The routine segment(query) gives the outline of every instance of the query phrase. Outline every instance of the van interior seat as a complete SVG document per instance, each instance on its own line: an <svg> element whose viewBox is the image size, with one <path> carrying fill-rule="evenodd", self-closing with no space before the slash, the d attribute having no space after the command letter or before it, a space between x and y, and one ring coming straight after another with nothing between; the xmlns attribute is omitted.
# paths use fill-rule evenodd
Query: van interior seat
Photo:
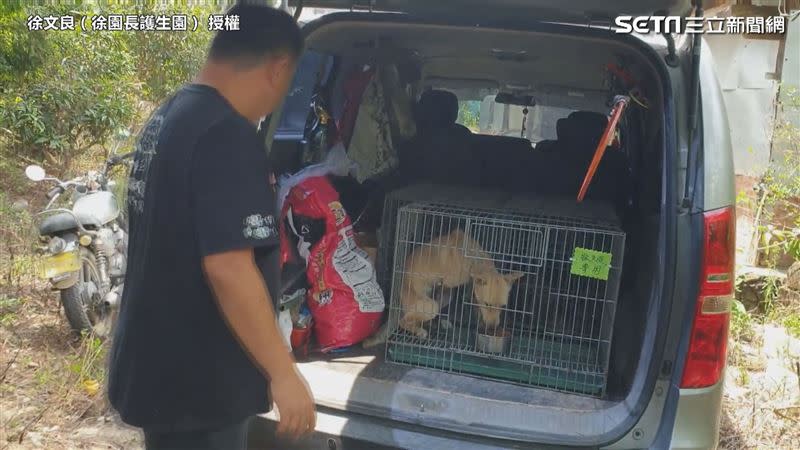
<svg viewBox="0 0 800 450"><path fill-rule="evenodd" d="M481 162L482 168L480 176L482 188L535 191L537 187L529 185L532 178L532 172L538 165L535 160L535 153L529 140L515 137L486 135L475 135L472 140L473 152Z"/></svg>
<svg viewBox="0 0 800 450"><path fill-rule="evenodd" d="M558 139L555 152L553 172L562 173L557 190L567 194L577 194L587 170L594 156L597 144L607 126L608 120L604 114L588 111L575 111L566 118L557 121L557 131ZM612 149L607 149L593 178L587 196L617 203L623 200L628 188L629 166L627 157L623 152Z"/></svg>
<svg viewBox="0 0 800 450"><path fill-rule="evenodd" d="M574 111L567 118L561 119L557 122L557 135L559 144L561 144L563 151L573 157L590 160L594 153L598 141L602 135L608 122L607 118L604 114L587 111Z"/></svg>
<svg viewBox="0 0 800 450"><path fill-rule="evenodd" d="M566 121L566 118L561 118L556 122L557 134L557 138L553 140L543 140L538 142L535 147L535 151L542 153L554 153L558 151L559 144L558 137L558 131L559 125Z"/></svg>
<svg viewBox="0 0 800 450"><path fill-rule="evenodd" d="M403 177L409 180L420 180L446 184L473 185L480 172L480 162L473 157L471 144L472 134L468 128L456 122L458 114L458 100L455 94L442 90L428 90L422 94L414 109L417 135L401 146L400 159L401 170Z"/></svg>
<svg viewBox="0 0 800 450"><path fill-rule="evenodd" d="M550 153L556 150L558 142L557 140L541 140L535 144L535 149L537 152Z"/></svg>
<svg viewBox="0 0 800 450"><path fill-rule="evenodd" d="M414 111L418 135L424 135L437 134L443 131L467 134L471 133L468 128L456 122L458 115L458 98L454 93L443 90L428 90L423 93L415 106Z"/></svg>
<svg viewBox="0 0 800 450"><path fill-rule="evenodd" d="M469 129L457 123L458 100L455 94L442 90L428 90L422 94L414 109L417 135L400 146L400 171L406 182L421 181L454 185L479 185L483 188L566 196L576 195L607 122L607 118L604 114L588 111L576 111L557 121L557 141L541 141L535 150L528 139L515 137L472 134ZM629 172L627 157L621 152L610 149L605 153L588 193L588 197L619 203L624 198ZM544 151L538 148L545 143Z"/></svg>

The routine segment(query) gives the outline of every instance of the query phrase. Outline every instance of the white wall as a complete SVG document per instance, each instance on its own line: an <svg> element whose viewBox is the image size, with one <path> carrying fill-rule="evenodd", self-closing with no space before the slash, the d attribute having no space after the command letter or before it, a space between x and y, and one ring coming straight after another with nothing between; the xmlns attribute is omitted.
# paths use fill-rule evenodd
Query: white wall
<svg viewBox="0 0 800 450"><path fill-rule="evenodd" d="M780 41L774 40L758 40L746 39L741 35L712 35L706 35L706 40L713 54L714 63L722 88L730 125L733 145L735 172L739 175L744 175L757 177L763 174L769 164L772 135L775 118L775 102L779 83L774 77Z"/></svg>

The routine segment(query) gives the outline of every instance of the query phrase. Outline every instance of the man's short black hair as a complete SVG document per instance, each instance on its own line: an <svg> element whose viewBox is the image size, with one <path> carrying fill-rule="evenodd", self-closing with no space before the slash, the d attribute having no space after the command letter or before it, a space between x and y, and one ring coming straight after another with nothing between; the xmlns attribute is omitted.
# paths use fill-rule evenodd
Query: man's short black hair
<svg viewBox="0 0 800 450"><path fill-rule="evenodd" d="M239 29L218 31L211 43L209 51L209 60L231 62L243 67L251 67L264 61L265 58L284 55L288 55L293 59L298 59L303 51L304 45L303 35L293 17L284 11L266 6L262 3L244 0L238 3L227 11L226 15L239 17Z"/></svg>

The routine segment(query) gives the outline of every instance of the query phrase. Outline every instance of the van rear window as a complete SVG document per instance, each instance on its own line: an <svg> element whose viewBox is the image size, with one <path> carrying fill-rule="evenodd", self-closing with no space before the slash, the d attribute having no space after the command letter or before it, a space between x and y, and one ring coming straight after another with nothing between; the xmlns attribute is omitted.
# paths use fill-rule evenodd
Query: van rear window
<svg viewBox="0 0 800 450"><path fill-rule="evenodd" d="M482 100L459 100L459 110L457 122L469 128L473 133L517 137L524 137L534 143L544 140L553 140L557 139L556 126L558 119L567 117L574 109L540 105L536 105L528 108L527 119L524 114L522 106L497 103L494 101L495 95L488 95ZM525 117L525 132L522 131Z"/></svg>

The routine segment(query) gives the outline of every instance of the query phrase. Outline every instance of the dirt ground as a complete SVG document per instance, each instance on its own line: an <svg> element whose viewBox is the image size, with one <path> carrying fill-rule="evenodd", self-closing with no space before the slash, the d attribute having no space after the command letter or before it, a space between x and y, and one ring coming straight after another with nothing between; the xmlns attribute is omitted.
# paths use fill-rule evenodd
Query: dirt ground
<svg viewBox="0 0 800 450"><path fill-rule="evenodd" d="M137 430L126 427L109 411L102 384L104 376L106 345L98 340L71 334L61 311L57 294L48 290L46 284L37 281L4 279L0 285L0 449L133 449L142 448L141 434ZM720 447L726 449L799 449L800 444L800 366L800 340L789 336L784 328L757 324L730 344Z"/></svg>
<svg viewBox="0 0 800 450"><path fill-rule="evenodd" d="M43 285L13 293L6 287L5 292L0 291L0 448L7 449L55 448L66 449L133 449L142 447L140 433L123 425L110 412L103 394L102 375L105 362L105 344L90 338L80 338L71 333L61 312L57 293L50 293Z"/></svg>
<svg viewBox="0 0 800 450"><path fill-rule="evenodd" d="M753 326L752 338L730 341L728 354L729 364L727 371L723 405L722 428L720 435L720 449L800 449L800 339L790 336L785 328L769 323Z"/></svg>

